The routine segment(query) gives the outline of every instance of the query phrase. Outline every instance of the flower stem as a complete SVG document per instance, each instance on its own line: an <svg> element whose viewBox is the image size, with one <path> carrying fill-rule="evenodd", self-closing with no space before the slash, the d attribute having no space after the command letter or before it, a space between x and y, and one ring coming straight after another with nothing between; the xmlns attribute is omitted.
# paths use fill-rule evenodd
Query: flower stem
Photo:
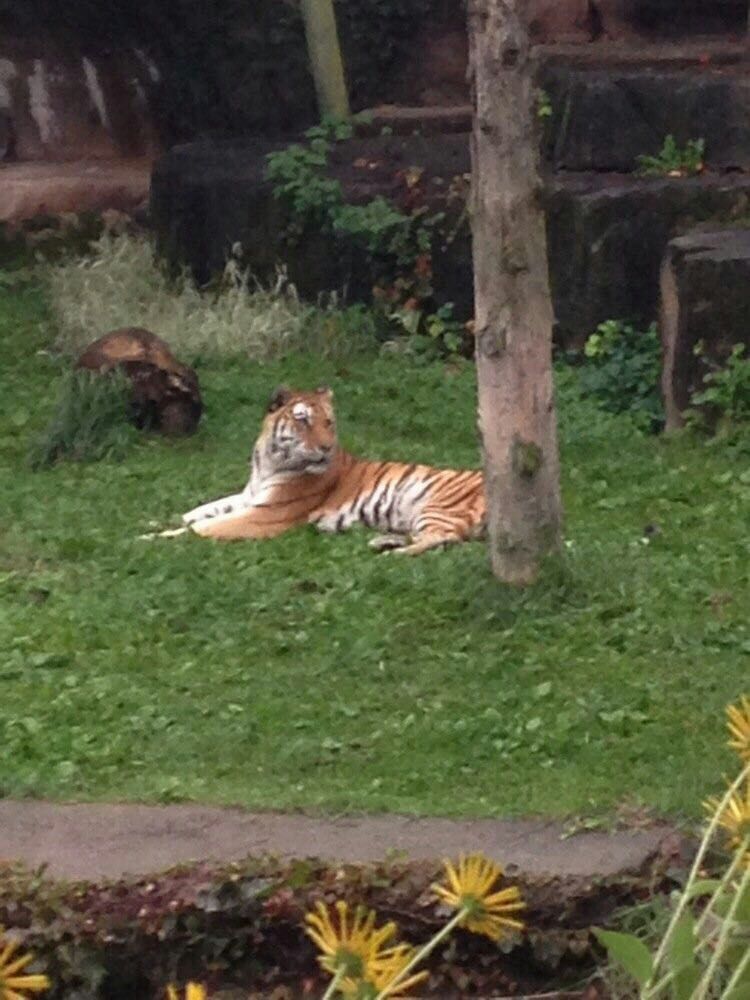
<svg viewBox="0 0 750 1000"><path fill-rule="evenodd" d="M714 907L724 893L727 886L732 880L743 863L744 853L750 846L750 839L745 839L740 848L736 852L726 872L717 887L712 894L703 912L697 922L695 929L696 937L700 938L705 925L714 913Z"/></svg>
<svg viewBox="0 0 750 1000"><path fill-rule="evenodd" d="M467 914L469 909L463 906L448 922L443 928L434 935L413 957L391 982L385 986L374 1000L385 1000L396 986L425 958L430 954L439 943L447 937L450 933Z"/></svg>
<svg viewBox="0 0 750 1000"><path fill-rule="evenodd" d="M710 940L706 937L701 937L701 932L708 920L713 914L714 907L724 892L742 863L742 856L741 852L736 852L734 857L723 877L712 894L695 926L694 935L695 940L694 947L694 953L698 953L702 949L709 946ZM674 970L669 970L650 990L644 997L655 998L661 994L664 988L674 980L676 974Z"/></svg>
<svg viewBox="0 0 750 1000"><path fill-rule="evenodd" d="M345 970L343 966L339 966L336 970L335 974L321 1000L331 1000L338 985L344 975Z"/></svg>
<svg viewBox="0 0 750 1000"><path fill-rule="evenodd" d="M739 775L728 789L712 817L702 839L686 884L653 961L653 972L651 978L644 988L641 1000L649 1000L657 995L653 981L663 960L676 926L688 903L689 889L696 879L710 842L719 824L720 819L733 794L750 775L750 764L748 764Z"/></svg>
<svg viewBox="0 0 750 1000"><path fill-rule="evenodd" d="M734 989L740 982L744 974L750 967L750 948L749 948L738 964L726 987L723 996L727 997L731 997Z"/></svg>
<svg viewBox="0 0 750 1000"><path fill-rule="evenodd" d="M735 922L734 918L745 891L750 883L750 866L745 871L726 915L723 919L722 926L711 960L705 973L695 990L693 997L697 1000L703 1000L709 989L724 952ZM741 847L742 851L746 850L748 842L746 838Z"/></svg>

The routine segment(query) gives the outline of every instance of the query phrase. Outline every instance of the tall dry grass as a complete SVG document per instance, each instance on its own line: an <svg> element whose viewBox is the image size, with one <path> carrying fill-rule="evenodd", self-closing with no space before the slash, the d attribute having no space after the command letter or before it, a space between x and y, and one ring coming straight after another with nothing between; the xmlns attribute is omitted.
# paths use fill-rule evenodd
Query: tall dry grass
<svg viewBox="0 0 750 1000"><path fill-rule="evenodd" d="M372 347L374 339L374 319L361 307L340 308L335 296L319 306L302 302L294 287L280 270L272 287L261 287L230 257L221 281L212 290L200 290L185 273L171 281L157 263L151 241L143 235L103 233L84 257L70 258L47 268L45 274L54 323L57 329L56 348L71 355L111 329L129 326L144 327L166 340L177 356L189 364L199 356L240 355L258 360L276 359L292 351L309 350L328 355L348 354Z"/></svg>

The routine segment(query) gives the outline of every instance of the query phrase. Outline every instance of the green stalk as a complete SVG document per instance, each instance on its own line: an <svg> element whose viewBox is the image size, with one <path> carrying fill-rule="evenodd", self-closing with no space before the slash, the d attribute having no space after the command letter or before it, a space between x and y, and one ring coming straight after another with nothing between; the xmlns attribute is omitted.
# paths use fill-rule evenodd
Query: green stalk
<svg viewBox="0 0 750 1000"><path fill-rule="evenodd" d="M724 952L735 921L734 917L742 898L743 893L750 884L750 866L745 872L731 903L728 913L723 919L722 928L713 955L705 973L695 990L692 1000L703 1000L708 992ZM750 838L746 838L742 844L740 850L743 854L747 848Z"/></svg>
<svg viewBox="0 0 750 1000"><path fill-rule="evenodd" d="M696 952L707 945L707 941L699 939L699 935L718 900L742 863L742 851L738 851L734 856L727 870L711 896L700 918L697 922L695 928L696 941L695 948ZM674 971L669 970L656 984L648 995L656 997L661 993L662 989L672 981L675 975ZM743 852L746 847L743 845Z"/></svg>
<svg viewBox="0 0 750 1000"><path fill-rule="evenodd" d="M744 974L750 966L750 948L748 948L746 953L738 964L728 983L723 995L725 997L731 997L732 992Z"/></svg>
<svg viewBox="0 0 750 1000"><path fill-rule="evenodd" d="M321 1000L331 1000L338 985L344 975L345 970L343 966L339 966L336 970L335 974Z"/></svg>
<svg viewBox="0 0 750 1000"><path fill-rule="evenodd" d="M712 912L715 905L728 883L733 879L735 874L742 864L743 860L743 855L750 844L750 838L747 838L743 843L740 850L736 851L728 868L720 883L710 898L696 925L696 936L702 930Z"/></svg>
<svg viewBox="0 0 750 1000"><path fill-rule="evenodd" d="M440 942L445 939L448 935L469 912L468 908L462 907L442 929L419 950L404 968L377 996L374 1000L386 1000L389 994L423 959L427 957Z"/></svg>
<svg viewBox="0 0 750 1000"><path fill-rule="evenodd" d="M653 980L664 957L675 928L688 903L688 891L696 879L711 840L719 824L720 818L731 797L740 786L744 780L750 777L750 764L748 764L739 775L728 789L712 817L700 845L690 872L689 877L654 959L652 977L645 986L642 995L642 1000L649 1000L656 996Z"/></svg>

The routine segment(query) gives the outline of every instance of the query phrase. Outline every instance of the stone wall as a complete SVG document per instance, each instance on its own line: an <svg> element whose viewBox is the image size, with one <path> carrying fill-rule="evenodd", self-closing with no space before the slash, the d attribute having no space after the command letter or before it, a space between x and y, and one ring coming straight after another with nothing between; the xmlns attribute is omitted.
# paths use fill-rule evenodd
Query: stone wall
<svg viewBox="0 0 750 1000"><path fill-rule="evenodd" d="M0 160L6 161L134 158L154 155L159 148L149 95L160 78L159 70L143 51L135 48L96 54L42 37L13 38L6 36L0 39Z"/></svg>
<svg viewBox="0 0 750 1000"><path fill-rule="evenodd" d="M150 90L154 129L166 144L202 136L227 137L289 134L315 122L317 114L298 0L219 0L215 2L132 0L69 0L62 6L55 0L0 0L0 136L7 136L9 117L14 124L18 157L66 157L70 148L101 156L133 133L144 149L142 92ZM466 96L466 38L462 0L335 0L349 89L355 110L379 103L450 103ZM114 117L131 120L118 129Z"/></svg>
<svg viewBox="0 0 750 1000"><path fill-rule="evenodd" d="M149 155L157 146L195 138L288 135L314 122L317 116L298 0L218 0L214 2L133 0L66 0L0 0L0 157L24 159ZM354 110L385 104L419 105L460 104L469 101L464 0L335 0L347 76ZM582 43L583 50L597 51L596 42L657 36L665 31L680 37L707 30L726 38L744 33L748 0L527 0L532 39L539 44Z"/></svg>

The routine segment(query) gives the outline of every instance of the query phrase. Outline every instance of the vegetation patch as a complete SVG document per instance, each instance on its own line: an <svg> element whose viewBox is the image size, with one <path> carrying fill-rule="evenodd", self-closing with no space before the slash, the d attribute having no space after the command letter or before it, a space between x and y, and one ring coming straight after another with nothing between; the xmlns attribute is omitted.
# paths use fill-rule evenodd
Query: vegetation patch
<svg viewBox="0 0 750 1000"><path fill-rule="evenodd" d="M690 409L686 415L689 425L705 430L714 430L720 436L726 438L741 434L750 422L750 359L746 355L745 344L735 344L724 365L710 363L710 369L703 377L704 387L692 395ZM697 354L703 354L703 344L697 344Z"/></svg>
<svg viewBox="0 0 750 1000"><path fill-rule="evenodd" d="M673 177L690 176L703 172L704 166L705 141L701 139L690 140L681 148L672 134L668 134L665 139L661 150L655 155L642 155L637 158L637 173L643 176L666 176Z"/></svg>
<svg viewBox="0 0 750 1000"><path fill-rule="evenodd" d="M206 864L184 867L151 878L103 884L63 884L17 868L0 868L0 923L12 925L24 948L31 950L54 984L49 999L77 996L83 1000L113 1000L130 996L163 997L165 982L201 981L212 991L234 985L251 991L251 996L298 997L301 983L310 996L322 996L326 981L304 929L305 915L321 903L328 907L336 901L373 908L384 922L392 920L414 945L422 944L445 924L445 913L429 889L439 873L433 864L396 862L364 866L346 865L328 866L312 859L281 864L270 860L252 860L222 868ZM592 922L609 922L617 909L644 901L652 891L672 884L659 862L646 871L604 880L514 878L527 904L523 914L528 931L496 942L461 929L433 952L428 963L429 978L420 991L439 997L527 994L579 984L593 974L598 953L589 929Z"/></svg>
<svg viewBox="0 0 750 1000"><path fill-rule="evenodd" d="M527 592L506 590L490 577L485 546L474 542L405 562L370 552L363 529L332 537L304 527L269 542L217 545L192 537L148 543L137 536L177 519L182 510L240 487L247 478L247 459L271 390L276 384L333 385L343 444L358 455L476 468L475 373L466 361L409 366L403 357L364 352L323 357L297 350L278 360L260 360L233 349L244 333L239 324L227 356L208 350L195 359L207 410L197 434L185 440L141 436L124 462L62 463L36 474L27 467L27 446L49 424L59 363L47 351L62 333L32 278L6 289L1 300L0 329L5 355L0 411L0 501L6 516L0 542L0 642L5 652L0 669L0 785L5 795L158 801L193 800L257 807L513 816L539 813L601 824L636 808L695 815L723 763L713 732L719 712L745 686L750 653L747 521L750 486L738 473L736 453L681 434L669 440L643 435L628 414L609 414L581 394L577 369L561 368L557 373L566 525L565 555ZM132 311L121 319L150 326L186 356L164 301L164 326ZM91 314L86 335L103 333Z"/></svg>
<svg viewBox="0 0 750 1000"><path fill-rule="evenodd" d="M341 171L347 188L331 165L331 155L336 143L352 138L356 123L328 120L306 132L305 141L268 154L266 175L287 220L283 238L288 250L314 233L329 238L332 253L348 261L364 290L364 274L376 313L396 336L406 337L405 349L414 356L429 357L474 353L468 325L454 318L452 303L437 304L433 286L433 254L440 243L443 251L468 224L467 207L468 177L455 176L447 188L427 188L424 168L411 166L385 172L383 156L364 147L362 156L355 156L349 170ZM363 196L357 189L375 186L388 193Z"/></svg>
<svg viewBox="0 0 750 1000"><path fill-rule="evenodd" d="M596 400L606 411L613 413L628 413L641 429L654 432L662 429L664 418L660 389L661 361L661 345L659 332L654 322L644 331L627 321L609 320L599 325L596 332L589 337L584 348L584 362L580 375L582 392Z"/></svg>
<svg viewBox="0 0 750 1000"><path fill-rule="evenodd" d="M106 332L123 327L141 326L159 333L177 355L191 362L202 357L238 355L258 360L281 357L292 351L312 351L324 356L345 356L373 348L375 323L363 307L340 309L335 296L316 306L302 302L281 271L270 288L257 284L240 266L236 258L231 257L220 280L210 289L202 290L184 273L171 281L155 262L152 242L144 235L116 235L106 232L82 256L71 256L45 269L43 275L55 329L54 348L68 355L75 354Z"/></svg>
<svg viewBox="0 0 750 1000"><path fill-rule="evenodd" d="M66 369L61 377L52 419L40 436L32 442L29 455L30 465L36 470L49 466L64 458L80 461L96 461L105 457L123 458L137 433L129 421L129 407L130 387L126 377L117 370L104 376L85 371L77 371Z"/></svg>

